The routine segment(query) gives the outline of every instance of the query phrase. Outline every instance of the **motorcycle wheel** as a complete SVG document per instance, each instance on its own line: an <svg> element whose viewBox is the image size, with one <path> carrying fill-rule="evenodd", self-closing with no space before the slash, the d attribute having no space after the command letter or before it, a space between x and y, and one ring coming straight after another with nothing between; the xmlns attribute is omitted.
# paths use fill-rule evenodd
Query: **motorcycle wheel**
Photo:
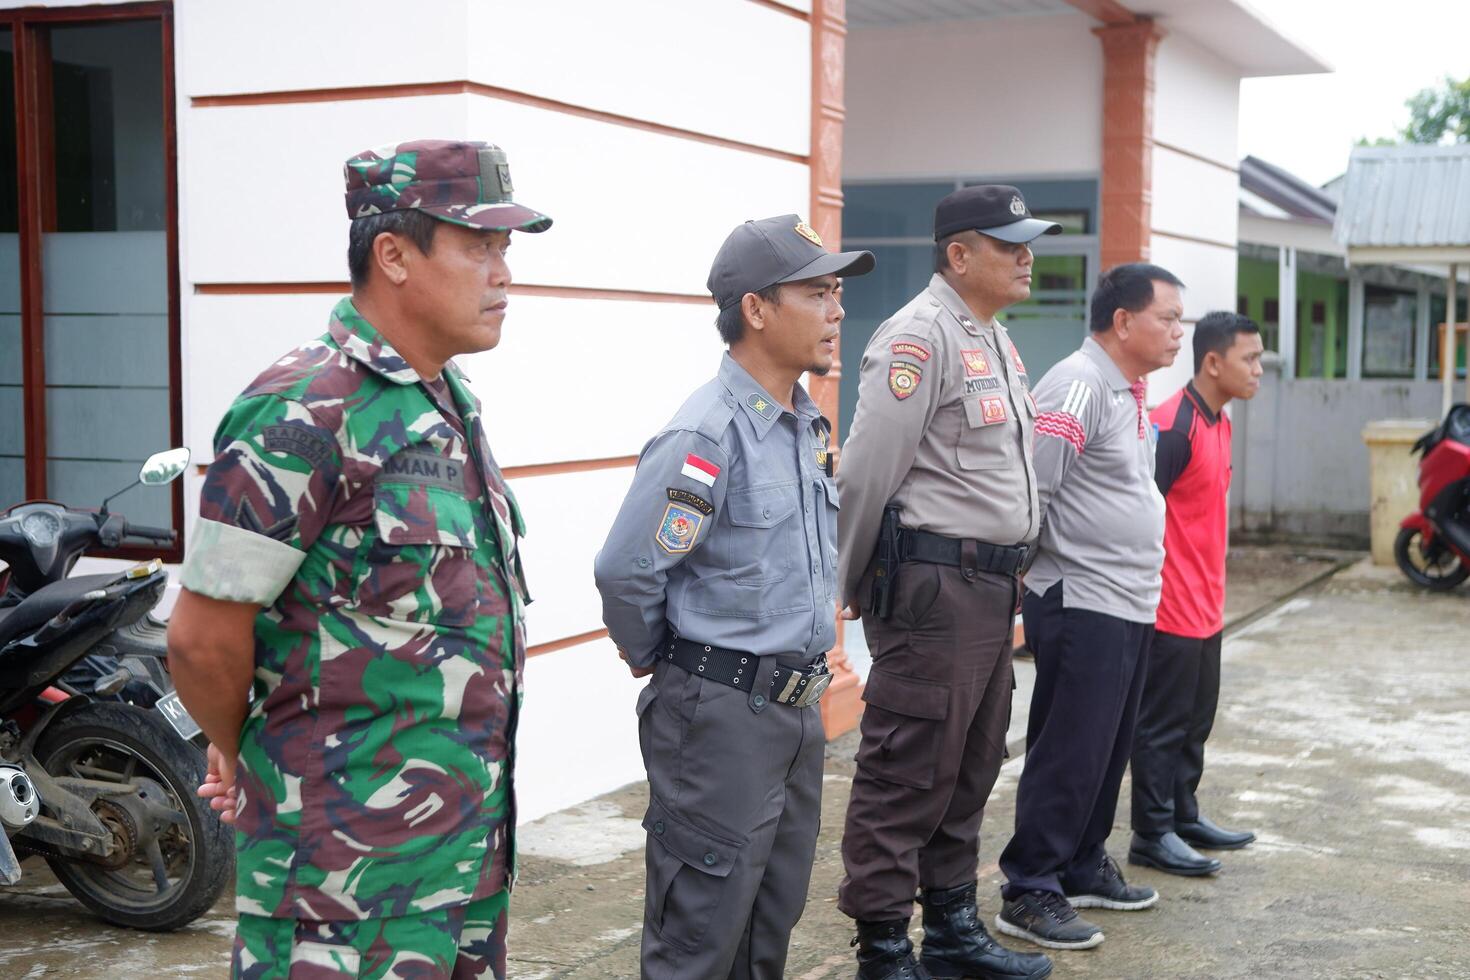
<svg viewBox="0 0 1470 980"><path fill-rule="evenodd" d="M40 738L35 755L49 774L119 781L142 780L144 798L170 814L166 827L153 834L139 835L126 814L115 810L103 818L114 834L136 838L125 864L115 869L82 859L47 857L49 866L69 892L97 915L114 924L151 931L170 931L184 926L210 909L233 878L235 863L233 833L195 792L207 773L204 753L178 736L163 718L140 708L118 703L90 702L62 715ZM137 837L151 838L139 844Z"/></svg>
<svg viewBox="0 0 1470 980"><path fill-rule="evenodd" d="M1470 567L1451 550L1445 547L1434 549L1434 554L1427 554L1423 546L1422 531L1414 528L1404 528L1399 531L1394 544L1395 559L1402 572L1415 584L1434 591L1447 591L1456 587L1470 577Z"/></svg>

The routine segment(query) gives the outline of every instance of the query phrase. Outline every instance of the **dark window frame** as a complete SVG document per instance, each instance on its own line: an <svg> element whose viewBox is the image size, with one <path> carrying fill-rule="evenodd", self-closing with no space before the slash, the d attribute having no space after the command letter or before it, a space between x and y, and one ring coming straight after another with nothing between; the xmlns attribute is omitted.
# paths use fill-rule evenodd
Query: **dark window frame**
<svg viewBox="0 0 1470 980"><path fill-rule="evenodd" d="M21 336L24 416L25 498L45 498L47 490L45 343L43 304L42 236L48 214L54 215L54 193L48 196L43 182L52 169L45 159L55 145L49 99L49 51L43 31L51 26L135 20L157 21L161 32L164 157L170 437L173 446L183 445L180 276L179 272L177 142L173 8L171 2L142 2L110 5L0 10L0 26L11 31L13 44L21 302ZM172 526L179 538L173 547L131 547L92 553L97 557L132 559L159 557L172 563L183 559L184 509L182 478L171 487ZM101 496L120 488L105 488L96 501L66 501L71 506L86 507L100 504Z"/></svg>

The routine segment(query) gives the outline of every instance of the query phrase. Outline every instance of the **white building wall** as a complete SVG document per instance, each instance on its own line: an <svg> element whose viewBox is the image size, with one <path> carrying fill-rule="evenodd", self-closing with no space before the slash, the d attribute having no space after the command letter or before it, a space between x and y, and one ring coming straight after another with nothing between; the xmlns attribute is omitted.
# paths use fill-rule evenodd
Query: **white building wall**
<svg viewBox="0 0 1470 980"><path fill-rule="evenodd" d="M390 0L359 0L350 19L324 5L267 0L246 6L202 0L175 0L185 438L199 464L210 460L213 429L234 395L281 353L323 332L338 289L346 281L341 165L351 153L377 144L420 137L487 139L508 150L518 197L553 216L555 227L543 236L517 235L511 259L515 286L501 347L461 361L484 405L493 447L523 505L529 527L524 553L533 601L527 615L532 648L601 630L590 565L633 474L629 460L695 386L715 372L720 348L704 283L712 255L732 226L748 218L809 209L810 26L802 17L744 0L488 4L473 0L427 0L415 6L412 36L383 31L403 18ZM519 747L520 816L527 820L637 779L642 773L632 706L638 688L606 639L591 639L530 659ZM196 514L200 476L191 471L185 489L189 522ZM212 96L249 96L250 105L197 105Z"/></svg>
<svg viewBox="0 0 1470 980"><path fill-rule="evenodd" d="M1167 34L1159 44L1155 69L1151 260L1175 273L1185 284L1185 343L1174 365L1150 376L1150 401L1161 401L1192 377L1192 324L1207 311L1236 309L1238 196L1237 149L1239 71L1186 37Z"/></svg>
<svg viewBox="0 0 1470 980"><path fill-rule="evenodd" d="M845 179L981 175L1046 177L1096 173L1100 165L1103 55L1088 16L1073 13L948 22L850 30L847 41L846 120L843 165Z"/></svg>

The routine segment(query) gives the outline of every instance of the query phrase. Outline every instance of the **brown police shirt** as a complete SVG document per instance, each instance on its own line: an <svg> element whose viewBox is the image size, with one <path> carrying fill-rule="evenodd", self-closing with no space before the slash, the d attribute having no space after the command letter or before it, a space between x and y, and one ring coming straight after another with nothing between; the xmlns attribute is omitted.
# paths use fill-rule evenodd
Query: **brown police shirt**
<svg viewBox="0 0 1470 980"><path fill-rule="evenodd" d="M873 555L884 507L891 502L902 507L901 526L957 538L971 538L1003 546L1033 541L1038 535L1039 514L1032 451L1035 410L1023 361L1001 323L978 324L961 297L936 273L925 290L878 328L866 348L860 368L859 397L852 429L843 447L837 478L841 508L839 515L839 581L844 605L867 602L857 587Z"/></svg>

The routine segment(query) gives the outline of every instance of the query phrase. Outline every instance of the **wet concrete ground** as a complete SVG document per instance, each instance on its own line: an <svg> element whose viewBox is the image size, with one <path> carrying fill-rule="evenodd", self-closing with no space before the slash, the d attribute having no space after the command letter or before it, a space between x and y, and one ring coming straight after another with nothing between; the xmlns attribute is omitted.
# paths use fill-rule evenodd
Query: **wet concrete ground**
<svg viewBox="0 0 1470 980"><path fill-rule="evenodd" d="M1108 936L1097 950L1058 954L1055 977L1346 978L1468 978L1470 961L1463 937L1470 909L1470 586L1444 597L1415 591L1396 571L1356 565L1292 598L1285 606L1235 632L1225 643L1224 695L1201 794L1208 811L1222 823L1253 827L1261 838L1251 849L1224 855L1225 871L1211 879L1182 879L1124 865L1130 877L1160 889L1161 904L1142 913L1090 912ZM643 883L641 818L647 791L640 783L524 827L522 877L512 905L512 977L635 978ZM228 900L186 931L160 937L105 927L84 912L33 859L21 887L0 892L0 977L213 977L225 974L233 922ZM805 980L851 976L850 922L834 909L841 866L838 846L855 741L850 735L829 746L823 825L807 912L793 937L788 978ZM1281 554L1249 550L1232 555L1231 614L1236 619L1331 568L1326 554L1298 562ZM996 858L1011 830L1015 786L1023 761L1006 764L988 810L980 857L982 911L989 920L998 908ZM1110 850L1126 855L1127 786Z"/></svg>

